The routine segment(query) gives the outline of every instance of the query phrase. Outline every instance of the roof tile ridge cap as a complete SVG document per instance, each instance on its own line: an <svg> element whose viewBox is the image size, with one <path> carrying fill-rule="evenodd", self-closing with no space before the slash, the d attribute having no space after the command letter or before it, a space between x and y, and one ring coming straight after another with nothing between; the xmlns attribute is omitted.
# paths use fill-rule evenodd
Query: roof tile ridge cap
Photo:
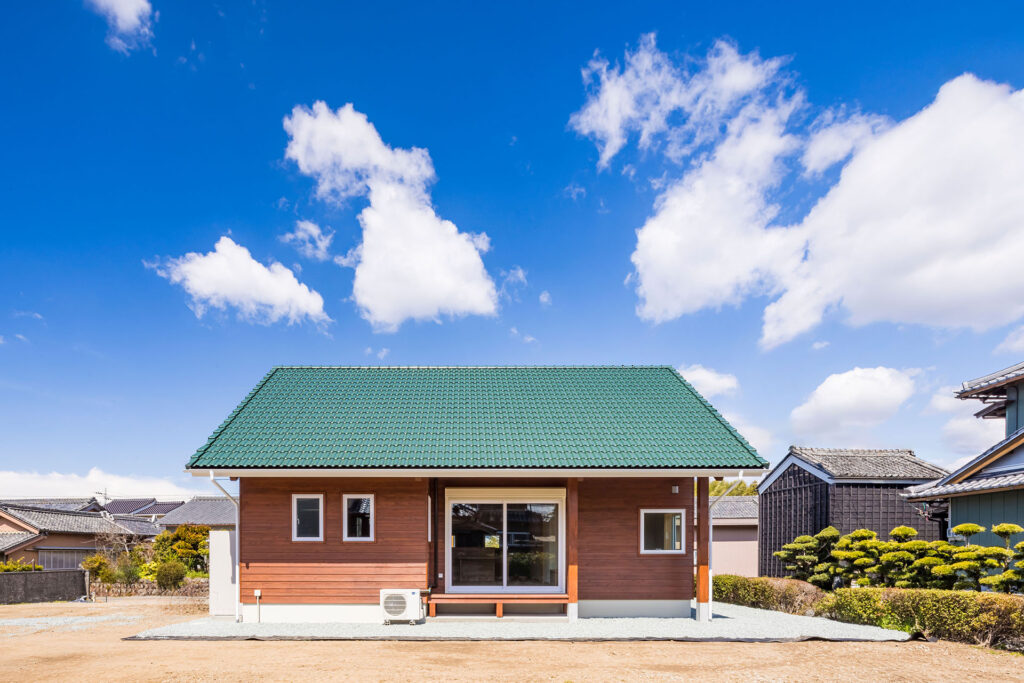
<svg viewBox="0 0 1024 683"><path fill-rule="evenodd" d="M321 365L275 365L271 371L282 369L424 369L643 369L647 370L656 369L674 370L673 366L662 364L515 364L493 365L367 365L352 364L346 365L325 364Z"/></svg>
<svg viewBox="0 0 1024 683"><path fill-rule="evenodd" d="M739 441L742 446L746 448L751 455L760 460L766 465L768 465L768 461L757 453L756 449L718 412L716 408L699 393L678 371L674 366L651 366L651 367L668 370L680 383L710 411L715 418Z"/></svg>
<svg viewBox="0 0 1024 683"><path fill-rule="evenodd" d="M7 509L12 508L16 510L25 510L33 512L39 512L49 514L69 515L78 516L94 517L103 514L98 512L75 510L64 510L40 506L9 504L0 504L0 508Z"/></svg>
<svg viewBox="0 0 1024 683"><path fill-rule="evenodd" d="M227 427L240 413L278 370L283 368L283 366L274 366L260 381L243 399L240 403L218 427L213 432L208 438L206 443L201 446L197 450L189 460L186 468L191 468L194 463L203 455Z"/></svg>

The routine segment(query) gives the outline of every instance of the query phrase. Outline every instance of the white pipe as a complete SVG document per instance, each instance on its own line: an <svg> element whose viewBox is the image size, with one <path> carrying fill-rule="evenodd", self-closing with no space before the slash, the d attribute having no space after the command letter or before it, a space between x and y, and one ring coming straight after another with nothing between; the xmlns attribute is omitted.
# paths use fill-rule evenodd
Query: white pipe
<svg viewBox="0 0 1024 683"><path fill-rule="evenodd" d="M713 517L711 512L715 505L725 497L741 483L743 475L743 470L740 470L739 477L724 493L717 497L710 503L708 511L709 518L709 581L712 585L709 588L709 611L713 611L713 582L714 578L713 563L713 542L714 530Z"/></svg>
<svg viewBox="0 0 1024 683"><path fill-rule="evenodd" d="M236 514L235 535L234 543L235 547L235 565L233 569L235 580L236 595L235 606L235 619L236 623L241 622L240 603L240 506L239 501L228 492L214 477L214 471L211 470L209 474L210 480L228 499L232 501L235 507Z"/></svg>

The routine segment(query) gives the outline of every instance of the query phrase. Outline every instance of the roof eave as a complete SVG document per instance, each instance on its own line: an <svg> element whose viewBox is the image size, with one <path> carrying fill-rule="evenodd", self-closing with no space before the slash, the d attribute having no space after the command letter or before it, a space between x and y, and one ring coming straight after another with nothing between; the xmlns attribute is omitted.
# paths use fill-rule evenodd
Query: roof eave
<svg viewBox="0 0 1024 683"><path fill-rule="evenodd" d="M716 477L759 476L768 470L764 467L732 467L698 468L691 467L669 468L489 468L478 467L446 468L282 468L192 467L184 471L197 477L340 477L378 477L391 478L414 477L538 477L621 477L625 478L654 477Z"/></svg>

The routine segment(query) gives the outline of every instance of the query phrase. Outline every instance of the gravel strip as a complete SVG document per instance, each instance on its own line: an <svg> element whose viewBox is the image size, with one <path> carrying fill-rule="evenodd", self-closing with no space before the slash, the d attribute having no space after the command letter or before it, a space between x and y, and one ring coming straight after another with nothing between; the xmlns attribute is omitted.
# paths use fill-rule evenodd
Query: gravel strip
<svg viewBox="0 0 1024 683"><path fill-rule="evenodd" d="M101 623L118 624L127 624L142 619L137 615L107 615L101 616L36 617L11 619L0 619L0 637L27 634L51 629L76 631L90 628Z"/></svg>
<svg viewBox="0 0 1024 683"><path fill-rule="evenodd" d="M808 617L725 604L716 604L712 623L701 624L686 618L598 618L580 619L575 622L504 619L499 620L432 620L416 625L401 624L283 623L236 623L229 618L205 618L143 631L127 640L407 640L426 641L455 640L459 641L488 640L634 641L639 640L779 642L815 639L835 641L904 641L910 639L907 633L871 626L853 625L816 617Z"/></svg>

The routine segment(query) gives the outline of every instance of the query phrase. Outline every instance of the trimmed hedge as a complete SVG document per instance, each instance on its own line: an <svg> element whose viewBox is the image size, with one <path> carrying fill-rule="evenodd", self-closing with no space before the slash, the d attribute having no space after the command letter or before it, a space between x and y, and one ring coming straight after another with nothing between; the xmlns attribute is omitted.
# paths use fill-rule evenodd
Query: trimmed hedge
<svg viewBox="0 0 1024 683"><path fill-rule="evenodd" d="M822 601L826 595L821 589L807 582L791 579L763 577L751 578L733 575L716 575L713 580L713 597L716 601L801 615L814 615L816 605Z"/></svg>
<svg viewBox="0 0 1024 683"><path fill-rule="evenodd" d="M859 589L840 589L829 595L818 605L816 611L819 615L845 622L880 626L930 637L1024 652L1024 596L937 589L892 589L864 588Z"/></svg>
<svg viewBox="0 0 1024 683"><path fill-rule="evenodd" d="M1024 596L962 590L879 588L843 588L828 594L809 583L792 579L750 578L722 574L713 579L713 596L716 601L795 614L821 616L843 622L878 626L953 641L1024 652Z"/></svg>

